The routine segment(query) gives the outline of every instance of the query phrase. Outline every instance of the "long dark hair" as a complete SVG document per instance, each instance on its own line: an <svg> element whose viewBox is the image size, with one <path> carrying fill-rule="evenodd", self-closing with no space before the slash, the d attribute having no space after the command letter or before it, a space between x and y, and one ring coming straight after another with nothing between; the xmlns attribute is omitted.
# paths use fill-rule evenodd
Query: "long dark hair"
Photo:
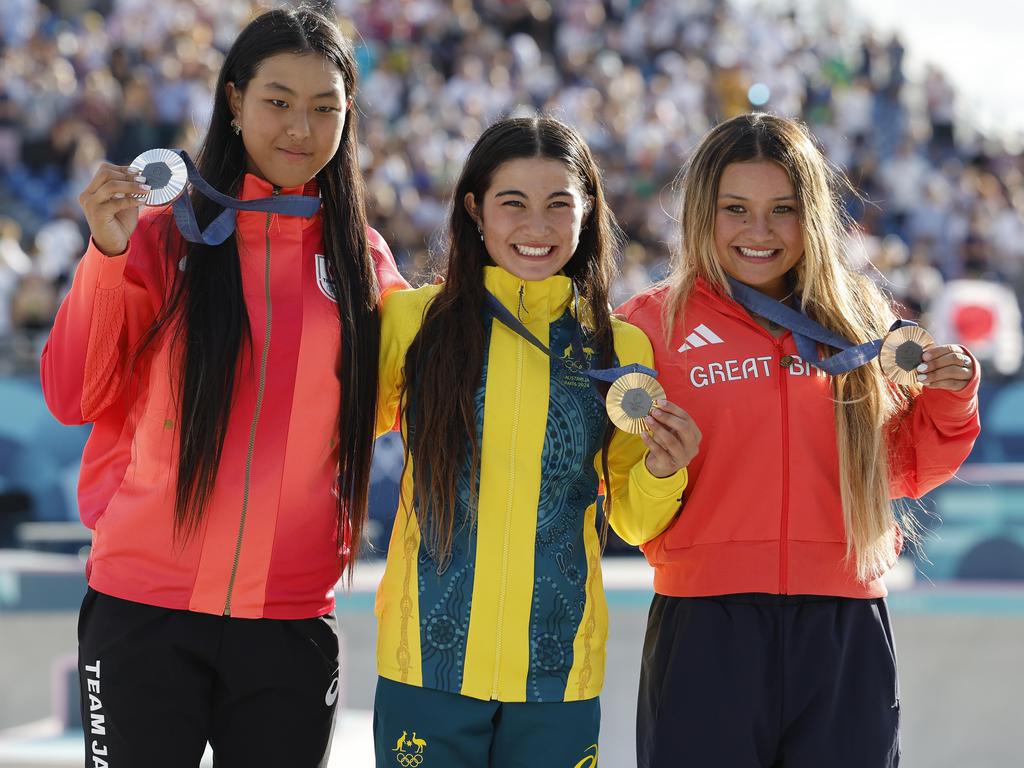
<svg viewBox="0 0 1024 768"><path fill-rule="evenodd" d="M187 539L199 528L212 494L225 439L239 371L252 364L251 337L235 238L219 246L179 243L173 263L185 256L185 270L170 269L176 276L167 302L143 341L143 348L166 327L171 328L183 371L180 383L180 430L175 505L175 531L179 539ZM338 151L315 177L322 200L323 244L329 277L335 289L341 334L340 378L341 388L338 422L338 544L350 544L349 573L356 558L365 520L373 441L379 342L378 287L367 240L364 185L358 162L356 112L348 110ZM264 59L279 53L316 54L339 67L348 97L354 97L357 85L357 68L352 49L333 22L309 7L272 10L257 17L241 32L227 54L217 82L211 125L195 162L202 176L221 192L239 193L247 164L243 140L232 131L226 84L231 82L243 92ZM217 213L217 206L194 191L191 198L200 224L205 226Z"/></svg>
<svg viewBox="0 0 1024 768"><path fill-rule="evenodd" d="M583 138L571 126L547 117L503 119L484 131L470 152L453 194L443 285L425 313L422 326L406 354L403 402L414 428L405 452L430 465L428 471L414 472L414 488L419 526L425 533L431 553L441 563L450 551L454 529L458 478L465 462L469 462L474 510L477 496L475 484L479 460L475 399L482 372L485 339L483 267L490 262L474 221L463 202L468 192L481 204L498 167L511 160L537 157L561 161L574 173L582 193L594 201L581 233L577 249L562 271L573 281L588 310L582 313L589 340L598 344L606 362L614 352L607 293L614 272L613 253L619 232L605 199L597 165ZM604 457L614 429L609 425L604 439ZM608 489L607 459L602 471ZM606 494L605 521L609 513Z"/></svg>

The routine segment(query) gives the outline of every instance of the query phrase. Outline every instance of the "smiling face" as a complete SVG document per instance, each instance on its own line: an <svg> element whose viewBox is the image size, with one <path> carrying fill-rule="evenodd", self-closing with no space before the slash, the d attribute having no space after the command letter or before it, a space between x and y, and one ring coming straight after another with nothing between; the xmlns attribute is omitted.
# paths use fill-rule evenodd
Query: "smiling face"
<svg viewBox="0 0 1024 768"><path fill-rule="evenodd" d="M470 215L482 229L486 252L497 265L524 280L538 281L558 273L570 260L577 247L582 227L592 203L585 195L576 176L564 162L545 158L534 157L511 160L500 165L493 174L490 185L479 202L471 192L466 195L463 202Z"/></svg>
<svg viewBox="0 0 1024 768"><path fill-rule="evenodd" d="M789 291L786 275L800 260L804 254L803 234L794 187L785 169L774 161L760 160L727 165L720 178L714 225L714 241L717 258L724 271L733 278L775 298L783 298Z"/></svg>
<svg viewBox="0 0 1024 768"><path fill-rule="evenodd" d="M240 127L246 153L247 170L279 187L302 186L314 177L330 160L338 150L349 104L341 71L331 62L318 55L283 53L265 58L243 92L228 82L228 97L235 120Z"/></svg>

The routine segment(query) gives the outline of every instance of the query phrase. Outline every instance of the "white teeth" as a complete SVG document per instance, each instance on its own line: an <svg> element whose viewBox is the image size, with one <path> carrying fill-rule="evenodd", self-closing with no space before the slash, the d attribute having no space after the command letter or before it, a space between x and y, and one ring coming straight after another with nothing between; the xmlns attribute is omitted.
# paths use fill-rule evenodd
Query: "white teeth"
<svg viewBox="0 0 1024 768"><path fill-rule="evenodd" d="M515 249L522 255L530 257L539 257L547 255L551 252L553 246L539 247L531 247L520 245L514 245Z"/></svg>
<svg viewBox="0 0 1024 768"><path fill-rule="evenodd" d="M753 258L766 258L771 256L775 252L774 249L764 250L757 250L743 247L739 247L740 252L745 256Z"/></svg>

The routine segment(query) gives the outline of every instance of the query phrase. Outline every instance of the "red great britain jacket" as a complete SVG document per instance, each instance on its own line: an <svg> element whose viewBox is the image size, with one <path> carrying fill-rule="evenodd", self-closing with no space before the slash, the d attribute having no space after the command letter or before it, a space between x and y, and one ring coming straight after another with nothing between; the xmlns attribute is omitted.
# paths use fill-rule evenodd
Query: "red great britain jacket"
<svg viewBox="0 0 1024 768"><path fill-rule="evenodd" d="M689 481L680 514L666 531L642 547L655 571L655 592L671 596L704 596L736 593L811 594L869 598L887 594L881 577L865 584L857 579L847 547L841 499L832 383L828 375L800 358L791 333L775 339L739 305L699 280L666 344L661 310L668 289L658 286L627 301L617 312L646 332L654 347L655 365L668 398L690 413L703 433L700 451L688 467ZM891 497L919 497L951 477L970 452L980 430L977 399L978 377L976 366L974 378L959 392L926 388L888 429Z"/></svg>

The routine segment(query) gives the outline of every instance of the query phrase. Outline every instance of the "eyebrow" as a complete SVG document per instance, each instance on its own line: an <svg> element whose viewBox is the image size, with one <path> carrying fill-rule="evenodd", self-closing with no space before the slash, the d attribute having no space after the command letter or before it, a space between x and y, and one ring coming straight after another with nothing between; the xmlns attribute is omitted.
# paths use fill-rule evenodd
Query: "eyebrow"
<svg viewBox="0 0 1024 768"><path fill-rule="evenodd" d="M718 196L721 197L726 197L744 201L748 201L750 198L731 193L723 193ZM797 200L796 195L787 195L771 198L771 200L776 201Z"/></svg>
<svg viewBox="0 0 1024 768"><path fill-rule="evenodd" d="M264 89L281 91L291 95L297 95L297 92L283 84L275 82L271 82L264 85ZM340 91L335 89L317 94L313 97L314 99L332 97L340 97Z"/></svg>
<svg viewBox="0 0 1024 768"><path fill-rule="evenodd" d="M511 189L507 190L504 190L495 194L495 197L507 196L511 196L515 195L527 198L528 196L520 190ZM572 197L571 192L564 190L560 190L552 193L548 197L548 199L561 196Z"/></svg>

